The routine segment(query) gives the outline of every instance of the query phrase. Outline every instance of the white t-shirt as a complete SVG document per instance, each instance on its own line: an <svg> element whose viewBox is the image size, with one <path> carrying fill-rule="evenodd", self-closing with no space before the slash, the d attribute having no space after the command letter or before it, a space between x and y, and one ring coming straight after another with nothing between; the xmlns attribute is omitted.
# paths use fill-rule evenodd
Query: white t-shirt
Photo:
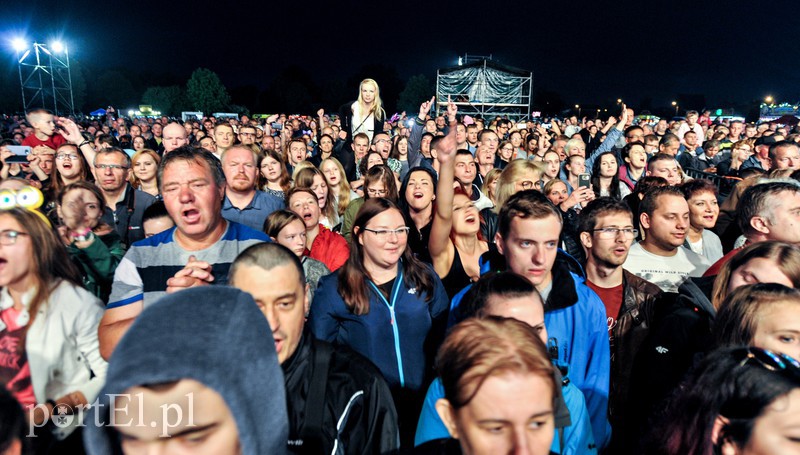
<svg viewBox="0 0 800 455"><path fill-rule="evenodd" d="M641 243L631 246L627 259L623 265L625 269L634 274L657 285L665 292L677 292L679 286L689 277L700 277L711 265L710 261L688 249L680 247L676 249L676 254L670 257L666 257L653 254L642 248Z"/></svg>

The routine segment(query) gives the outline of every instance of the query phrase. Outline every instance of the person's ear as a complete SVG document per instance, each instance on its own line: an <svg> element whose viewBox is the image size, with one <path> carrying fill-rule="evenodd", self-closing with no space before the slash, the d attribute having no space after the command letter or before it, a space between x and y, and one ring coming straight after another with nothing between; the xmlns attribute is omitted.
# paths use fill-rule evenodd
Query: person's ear
<svg viewBox="0 0 800 455"><path fill-rule="evenodd" d="M642 228L644 228L648 229L651 227L650 218L648 214L646 213L641 213L640 216L640 224Z"/></svg>
<svg viewBox="0 0 800 455"><path fill-rule="evenodd" d="M363 242L360 236L359 235L361 230L360 227L356 226L355 226L351 229L353 229L353 238L357 240L359 244L363 246Z"/></svg>
<svg viewBox="0 0 800 455"><path fill-rule="evenodd" d="M719 415L714 422L711 435L711 440L714 445L720 447L720 451L721 455L737 455L738 451L736 445L727 439L719 440L723 430L729 423L729 421L726 417Z"/></svg>
<svg viewBox="0 0 800 455"><path fill-rule="evenodd" d="M447 399L441 398L436 401L435 406L437 413L441 419L451 437L455 439L459 437L455 420L455 411Z"/></svg>
<svg viewBox="0 0 800 455"><path fill-rule="evenodd" d="M499 253L504 256L504 250L505 248L502 235L498 232L495 235L495 244Z"/></svg>
<svg viewBox="0 0 800 455"><path fill-rule="evenodd" d="M765 217L759 216L755 216L750 219L750 224L753 229L760 233L765 234L770 234L769 221Z"/></svg>
<svg viewBox="0 0 800 455"><path fill-rule="evenodd" d="M582 244L584 248L588 249L592 248L592 240L591 233L587 231L585 231L580 233L579 237Z"/></svg>

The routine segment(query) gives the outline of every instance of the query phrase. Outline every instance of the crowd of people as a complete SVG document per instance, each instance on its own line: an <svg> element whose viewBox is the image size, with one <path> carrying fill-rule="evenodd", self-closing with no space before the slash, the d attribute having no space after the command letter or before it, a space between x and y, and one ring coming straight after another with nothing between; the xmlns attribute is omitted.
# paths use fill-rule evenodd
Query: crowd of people
<svg viewBox="0 0 800 455"><path fill-rule="evenodd" d="M462 115L450 100L425 100L414 116L385 114L377 81L365 79L356 98L336 112L235 119L106 118L78 120L36 110L1 121L0 162L0 384L0 453L199 453L642 454L795 453L800 415L800 174L800 128L717 120L690 110L681 119L636 122L633 110L623 104L619 117L515 122L503 117L484 118Z"/></svg>

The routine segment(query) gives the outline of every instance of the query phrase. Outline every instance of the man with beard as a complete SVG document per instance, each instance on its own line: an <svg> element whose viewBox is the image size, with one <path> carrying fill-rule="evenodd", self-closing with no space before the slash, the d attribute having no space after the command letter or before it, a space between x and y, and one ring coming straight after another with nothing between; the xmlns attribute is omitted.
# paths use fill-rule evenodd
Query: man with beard
<svg viewBox="0 0 800 455"><path fill-rule="evenodd" d="M605 197L590 202L580 213L578 230L581 242L586 252L586 283L601 299L606 309L611 353L611 365L609 403L609 414L612 427L612 447L631 436L624 431L628 425L625 419L625 401L628 394L632 367L645 335L649 329L649 324L644 323L643 314L649 314L661 292L658 286L622 269L637 233L633 223L633 215L626 203ZM610 453L618 453L610 449Z"/></svg>
<svg viewBox="0 0 800 455"><path fill-rule="evenodd" d="M273 212L284 208L284 202L278 197L256 189L256 184L258 177L257 154L246 145L235 145L222 153L222 164L226 182L225 198L222 207L222 215L225 219L245 225L259 231L263 229L264 221Z"/></svg>

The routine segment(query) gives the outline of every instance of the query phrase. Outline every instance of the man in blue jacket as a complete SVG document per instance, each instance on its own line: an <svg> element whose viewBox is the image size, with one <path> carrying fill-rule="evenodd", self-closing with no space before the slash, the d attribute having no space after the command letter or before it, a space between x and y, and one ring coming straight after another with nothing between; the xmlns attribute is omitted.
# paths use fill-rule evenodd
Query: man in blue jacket
<svg viewBox="0 0 800 455"><path fill-rule="evenodd" d="M525 277L536 287L545 303L545 323L549 336L548 346L554 358L560 363L568 365L570 380L584 393L597 448L602 449L610 441L610 425L607 418L610 366L610 353L605 308L601 300L585 283L583 272L578 263L568 255L558 250L559 239L562 227L561 213L543 194L535 190L526 190L512 196L504 205L498 217L498 231L495 237L497 251L489 250L481 259L481 273L508 269ZM466 289L454 297L451 307L451 316L465 293Z"/></svg>

